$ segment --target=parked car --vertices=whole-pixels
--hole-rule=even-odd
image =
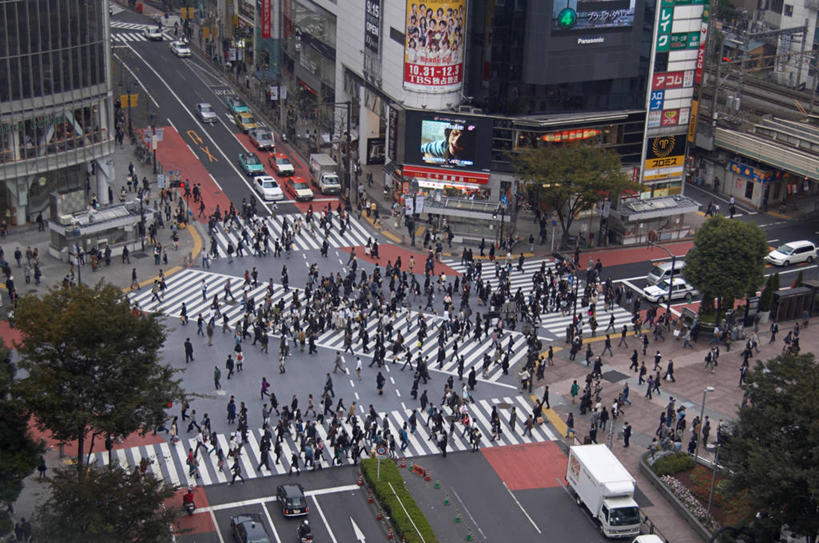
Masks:
[[[230,519],[231,530],[234,540],[238,543],[270,543],[270,539],[261,516],[257,513],[252,514],[245,514],[233,516]]]
[[[301,177],[290,177],[289,183],[292,190],[297,201],[306,201],[313,200],[314,194],[308,183]]]
[[[152,41],[163,41],[163,34],[161,28],[158,26],[155,27],[145,27],[143,30],[143,35],[147,40]]]
[[[234,120],[237,126],[243,133],[247,133],[251,130],[257,128],[258,124],[253,116],[248,112],[242,112],[234,114]]]
[[[264,175],[264,167],[260,159],[254,153],[239,153],[238,158],[240,166],[246,175]]]
[[[250,142],[259,150],[274,150],[275,146],[275,143],[272,132],[267,128],[262,126],[261,126],[249,131]]]
[[[284,199],[284,194],[278,183],[273,177],[265,175],[266,176],[258,176],[254,177],[253,184],[255,190],[259,193],[263,200],[269,200],[274,201]]]
[[[178,57],[191,57],[191,51],[187,43],[183,41],[179,40],[170,43],[170,50]]]
[[[295,171],[293,166],[286,154],[280,153],[273,153],[269,158],[269,163],[274,169],[277,174],[287,176],[294,175]]]
[[[669,292],[669,283],[667,279],[655,285],[644,287],[643,294],[648,301],[662,304],[668,300]],[[694,296],[698,294],[695,288],[686,282],[683,278],[674,276],[673,285],[671,289],[671,300],[684,298],[690,303]]]
[[[217,115],[210,103],[199,103],[196,107],[197,116],[202,123],[211,124],[216,124],[217,120]]]
[[[309,510],[303,488],[300,484],[283,484],[277,486],[277,500],[281,507],[282,513],[284,517],[304,516],[308,514]]]
[[[234,96],[228,96],[226,99],[226,103],[229,110],[231,114],[234,114],[242,112],[248,112],[249,110],[248,106],[239,98]]]
[[[816,256],[816,246],[812,242],[803,240],[801,241],[789,242],[781,245],[769,253],[766,257],[766,261],[777,266],[786,266],[802,262],[807,262],[812,263]]]

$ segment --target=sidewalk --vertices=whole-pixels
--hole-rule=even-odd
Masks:
[[[737,410],[742,401],[742,392],[738,385],[743,341],[734,342],[732,350],[727,352],[722,345],[718,368],[713,374],[704,370],[704,357],[711,345],[703,339],[692,349],[682,349],[682,341],[668,334],[665,341],[651,342],[645,356],[640,356],[651,374],[654,352],[661,350],[663,374],[669,360],[673,360],[676,382],[663,381],[660,394],[655,394],[651,400],[645,397],[646,385],[637,385],[637,375],[629,369],[631,352],[635,348],[641,353],[638,338],[628,337],[628,347],[614,348],[615,356],[604,356],[601,402],[608,410],[626,382],[629,384],[631,405],[623,409],[615,425],[611,448],[637,481],[638,487],[652,504],[642,509],[665,536],[675,543],[701,542],[699,537],[639,471],[639,459],[647,449],[658,427],[660,414],[673,395],[677,406],[686,405],[686,429],[683,439],[683,450],[687,447],[692,420],[702,411],[703,391],[711,385],[716,390],[707,393],[704,414],[712,420],[708,447],[699,449],[699,455],[713,461],[713,442],[720,419],[727,421],[735,419]],[[579,415],[579,404],[572,404],[569,392],[574,379],[582,388],[586,374],[592,370],[585,365],[583,353],[573,362],[568,360],[568,349],[562,349],[555,357],[555,365],[547,369],[546,375],[532,395],[532,400],[543,398],[544,386],[549,385],[551,409],[546,413],[557,429],[565,434],[565,421],[569,412],[573,412],[578,443],[588,434],[591,414]],[[753,358],[767,360],[781,353],[782,341],[768,345],[770,333],[760,330],[761,352]],[[819,347],[819,335],[803,334],[801,338],[802,352],[815,352]],[[629,421],[633,430],[630,448],[623,447],[622,426]],[[598,443],[609,443],[612,420],[605,431],[598,430]],[[591,344],[596,357],[602,349],[602,344]],[[811,329],[819,323],[819,319],[813,319]],[[617,344],[619,336],[612,343]]]

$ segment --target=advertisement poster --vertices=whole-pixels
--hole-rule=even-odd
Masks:
[[[462,85],[466,11],[465,0],[429,0],[425,2],[408,1],[406,8],[404,87],[409,90],[429,92],[449,92],[457,89]]]
[[[552,30],[557,31],[563,31],[576,30],[585,31],[610,28],[630,28],[634,23],[636,0],[554,0],[552,16]]]
[[[261,36],[264,40],[272,37],[272,0],[262,0],[261,7]]]
[[[469,122],[465,122],[455,119],[424,119],[421,124],[421,145],[420,149],[422,161],[427,165],[446,166],[464,168],[474,167],[476,161],[478,134],[476,124]]]

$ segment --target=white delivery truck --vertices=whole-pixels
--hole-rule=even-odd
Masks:
[[[337,163],[328,155],[321,152],[316,154],[311,154],[309,165],[313,183],[318,187],[321,193],[326,194],[340,194],[341,186],[337,171]]]
[[[640,532],[640,517],[639,508],[633,497],[634,493],[634,479],[607,446],[602,444],[571,446],[566,477],[571,492],[575,497],[578,504],[586,507],[598,523],[601,531],[607,537],[618,538],[636,537]]]

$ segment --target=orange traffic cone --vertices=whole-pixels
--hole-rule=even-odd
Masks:
[[[400,469],[401,468],[406,468],[407,466],[406,462],[406,458],[404,455],[401,459]]]
[[[359,473],[357,483],[358,486],[363,486],[363,477],[361,473]]]
[[[388,540],[392,540],[393,538],[393,531],[392,526],[389,526],[388,529],[387,538]]]

